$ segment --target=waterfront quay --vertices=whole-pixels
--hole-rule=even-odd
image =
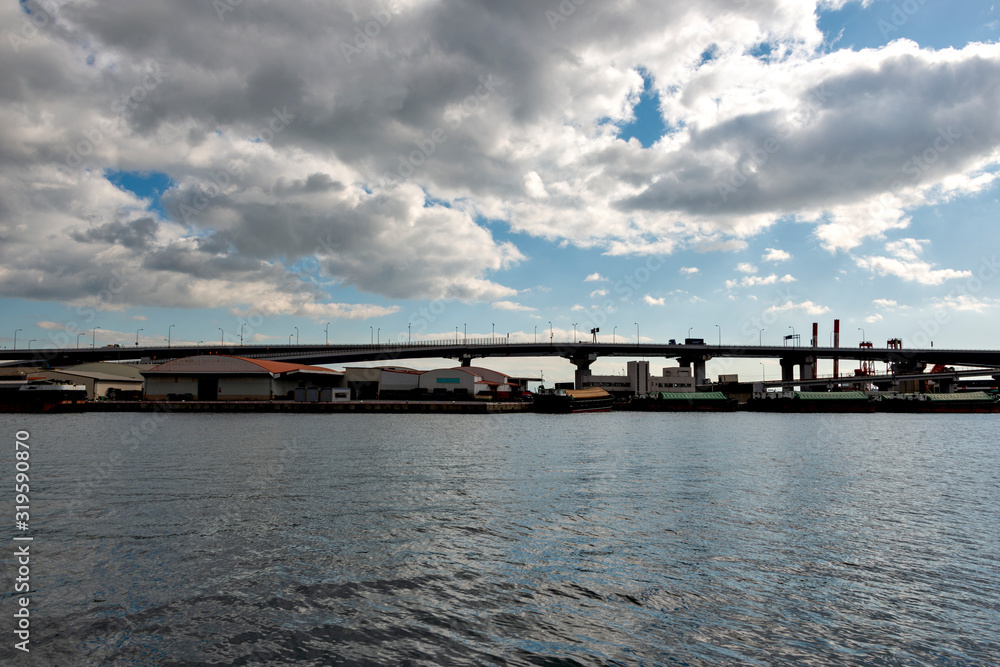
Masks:
[[[246,413],[435,413],[480,414],[524,412],[530,410],[531,404],[523,402],[457,401],[412,401],[367,400],[363,401],[315,402],[275,401],[100,401],[65,407],[68,411],[91,412]]]

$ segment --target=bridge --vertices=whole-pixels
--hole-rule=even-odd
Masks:
[[[176,358],[203,354],[228,355],[314,365],[335,365],[375,361],[389,364],[408,359],[440,358],[457,360],[468,367],[474,359],[505,357],[563,357],[575,365],[578,386],[594,361],[602,357],[659,357],[676,359],[682,367],[689,367],[699,382],[705,378],[705,362],[714,358],[778,359],[782,370],[781,382],[787,384],[794,380],[825,380],[811,377],[814,360],[831,359],[887,363],[898,373],[920,373],[925,365],[939,364],[1000,370],[1000,350],[874,348],[723,345],[699,344],[566,341],[511,343],[504,337],[456,339],[385,344],[273,345],[216,345],[136,347],[58,348],[0,351],[0,355],[8,362],[27,362],[50,367],[64,366],[97,361],[139,361],[157,363]]]

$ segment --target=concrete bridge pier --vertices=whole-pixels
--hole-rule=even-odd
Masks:
[[[461,367],[470,367],[473,357],[467,354],[465,354],[460,357]]]
[[[704,357],[692,358],[678,358],[679,367],[690,369],[691,374],[695,379],[695,384],[700,385],[704,384],[706,380],[706,360],[711,357]]]
[[[590,369],[593,362],[598,358],[596,354],[590,353],[591,354],[580,355],[569,357],[570,362],[576,366],[574,378],[574,385],[576,389],[582,389],[585,379],[591,375]]]
[[[800,384],[802,391],[826,391],[826,383],[813,383],[807,382],[815,379],[816,376],[814,372],[816,359],[813,357],[807,357],[799,363],[799,372]]]
[[[781,370],[782,391],[790,391],[794,390],[795,359],[781,358],[779,362]]]

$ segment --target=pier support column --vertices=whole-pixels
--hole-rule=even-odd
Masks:
[[[794,377],[795,361],[790,359],[782,358],[778,361],[781,369],[782,391],[790,391],[794,390]]]
[[[706,357],[695,358],[687,357],[685,358],[678,358],[679,367],[690,369],[691,376],[695,379],[695,386],[704,384],[706,380]]]
[[[460,358],[461,363],[461,367],[470,367],[473,357],[470,355],[462,355]]]
[[[590,368],[593,362],[597,359],[597,354],[592,354],[581,355],[568,358],[576,367],[574,379],[574,385],[576,389],[582,389],[585,379],[591,375]]]

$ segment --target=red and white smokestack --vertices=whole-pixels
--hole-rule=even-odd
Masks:
[[[840,343],[840,323],[839,319],[835,319],[834,324],[834,347],[839,349]],[[835,357],[833,360],[833,374],[835,378],[839,376],[839,359]]]

